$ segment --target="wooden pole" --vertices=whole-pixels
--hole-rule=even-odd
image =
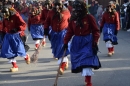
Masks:
[[[66,53],[66,49],[65,48],[63,55],[61,59],[61,62],[59,66],[56,78],[53,86],[57,86],[58,79],[59,75],[60,68],[64,58]]]

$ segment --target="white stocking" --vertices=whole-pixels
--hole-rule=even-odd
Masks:
[[[63,62],[68,62],[68,60],[67,55],[65,58],[64,56]],[[58,61],[58,65],[60,65],[61,61],[62,58],[61,57]]]
[[[40,40],[36,40],[35,43],[36,44],[40,44]]]

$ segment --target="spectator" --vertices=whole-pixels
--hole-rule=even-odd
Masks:
[[[121,24],[121,28],[124,29],[125,29],[126,25],[126,16],[125,18],[126,15],[127,3],[125,0],[124,3],[121,7],[120,14]]]
[[[118,0],[115,0],[113,1],[116,7],[115,9],[119,14],[120,12],[120,7],[118,2],[116,1]]]
[[[91,7],[90,5],[89,10],[90,14],[92,14],[95,18],[96,20],[96,16],[98,7],[98,1],[94,0],[91,1]]]
[[[100,25],[100,21],[102,16],[103,10],[103,6],[101,5],[100,4],[97,11],[97,15],[98,27]]]
[[[130,31],[130,3],[127,5],[126,15],[127,13],[127,21],[126,28],[129,33]],[[130,2],[130,0],[128,1]]]

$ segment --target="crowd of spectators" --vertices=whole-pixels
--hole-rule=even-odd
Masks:
[[[127,30],[129,33],[130,31],[130,0],[129,1],[125,0],[123,5],[121,6],[120,13],[121,25],[122,29]]]
[[[113,0],[114,4],[115,2],[116,10],[119,14],[120,19],[121,29],[125,30],[129,32],[130,32],[130,0],[124,0],[124,3],[121,5],[120,6],[118,2],[115,1],[117,0]],[[91,2],[89,6],[89,10],[90,14],[92,14],[95,18],[99,27],[100,23],[100,22],[102,15],[106,9],[104,9],[106,8],[102,6],[104,5],[101,5],[98,1],[100,0],[91,0]]]
[[[26,1],[26,2],[21,0],[15,1],[17,2],[12,2],[7,0],[7,1],[5,0],[4,4],[10,4],[19,12],[23,19],[27,22],[28,18],[28,16],[33,6],[34,8],[34,6],[37,7],[38,9],[42,9],[40,10],[44,9],[44,1]],[[114,2],[116,6],[116,10],[119,14],[120,19],[121,21],[120,20],[121,25],[121,29],[125,30],[130,31],[130,0],[124,0],[124,3],[121,5],[117,4],[119,3],[114,0]],[[103,12],[104,14],[105,8],[105,7],[98,2],[100,0],[91,0],[91,1],[88,5],[88,9],[89,13],[93,15],[96,20],[98,26],[100,26],[100,23]],[[72,1],[75,1],[73,0],[66,0],[64,3],[64,4],[66,8],[67,6],[70,11],[71,13],[72,9]],[[2,4],[4,3],[0,2],[0,8],[2,8]],[[1,21],[1,17],[0,19]]]

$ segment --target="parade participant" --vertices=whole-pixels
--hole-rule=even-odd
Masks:
[[[86,4],[84,1],[80,0],[75,0],[77,1],[74,1],[72,6],[73,8],[72,15],[70,19],[70,21],[66,35],[64,39],[64,49],[67,49],[68,47],[68,43],[73,36],[73,38],[71,42],[70,52],[71,64],[72,65],[71,68],[72,73],[78,73],[82,72],[82,76],[85,76],[85,80],[86,84],[85,86],[92,86],[91,77],[93,74],[92,68],[97,69],[101,67],[100,62],[97,55],[98,49],[98,45],[97,45],[100,34],[100,32],[96,24],[96,21],[92,15],[88,14]]]
[[[18,12],[17,13],[15,9],[10,6],[5,6],[2,11],[3,15],[4,13],[3,26],[4,33],[5,31],[6,33],[3,40],[1,51],[1,56],[2,58],[6,58],[10,60],[9,61],[12,63],[13,67],[9,70],[12,72],[14,72],[18,71],[18,68],[15,57],[19,56],[24,58],[27,64],[31,63],[30,62],[30,58],[28,54],[26,54],[23,42],[22,41],[20,36],[23,34],[20,32],[25,31],[26,27],[26,23],[24,21],[21,17],[19,13]]]
[[[114,53],[114,45],[115,45],[119,44],[117,42],[117,37],[118,31],[120,28],[119,18],[118,14],[115,9],[115,5],[113,3],[109,3],[109,4],[106,9],[106,13],[105,11],[104,14],[103,14],[100,28],[101,33],[103,29],[103,40],[105,41],[106,45],[106,46],[108,49],[108,56],[112,56]]]
[[[31,13],[28,20],[28,29],[31,34],[32,37],[35,42],[35,49],[39,49],[38,48],[40,44],[40,40],[43,39],[44,33],[43,25],[42,24],[41,19],[41,15],[40,11],[37,11],[39,10],[35,7],[33,7],[31,11]]]
[[[25,51],[27,52],[29,50],[30,47],[26,44],[27,37],[24,31],[20,31],[20,37],[21,37],[21,39],[24,45]],[[12,8],[14,8],[15,10],[17,9],[17,5],[19,7],[20,4],[18,4],[18,2],[13,3],[14,6],[12,6],[12,3],[8,5],[11,5]],[[26,13],[25,12],[21,10],[21,12],[19,13],[24,21],[26,21],[25,18],[24,19],[22,15],[23,13]],[[26,9],[25,10],[27,10],[27,6],[25,6],[26,4],[23,4]],[[16,8],[16,9],[15,8]],[[18,12],[18,11],[17,11]],[[21,14],[20,13],[21,13]]]
[[[50,0],[46,0],[44,3],[44,9],[42,11],[41,18],[43,26],[44,24],[44,23],[47,17],[47,15],[50,9],[51,11],[52,7],[52,2]],[[46,43],[45,41],[45,37],[44,40],[42,44],[44,47]]]
[[[72,12],[72,4],[74,0],[69,0],[68,3],[69,3],[68,8],[71,14]]]
[[[44,26],[44,23],[47,17],[47,15],[50,9],[51,11],[52,7],[52,2],[50,0],[46,0],[44,3],[44,9],[42,10],[41,19]]]
[[[52,28],[52,30],[50,34],[51,36],[50,40],[52,48],[52,52],[55,58],[58,58],[58,64],[60,64],[62,55],[63,55],[64,50],[62,49],[63,45],[63,40],[66,33],[66,30],[68,26],[68,22],[70,17],[70,13],[68,9],[66,7],[65,9],[61,0],[55,0],[54,3],[54,8],[48,12],[48,15],[46,21],[44,23],[44,34],[47,35],[49,34],[49,26],[53,27]],[[68,67],[68,60],[67,56],[69,53],[69,51],[67,50],[62,64],[60,70],[60,72],[61,76],[64,72],[64,69]]]

